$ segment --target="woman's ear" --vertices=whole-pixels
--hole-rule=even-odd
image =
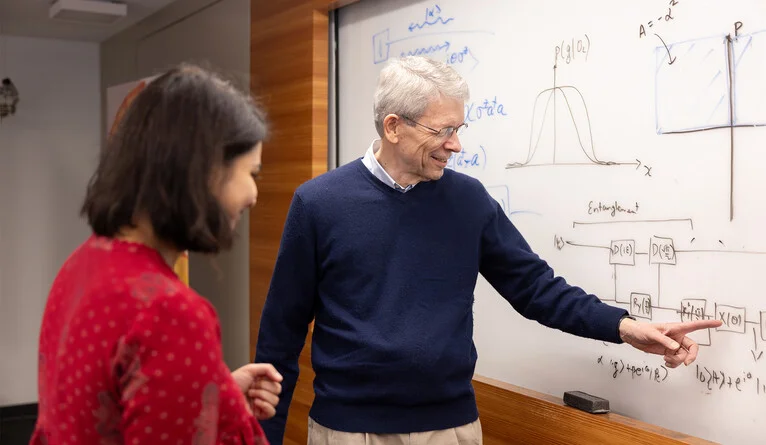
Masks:
[[[384,119],[383,124],[384,136],[388,142],[394,144],[398,143],[402,135],[402,120],[395,114],[388,114]]]

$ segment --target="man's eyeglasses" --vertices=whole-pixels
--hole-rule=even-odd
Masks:
[[[430,127],[422,124],[406,116],[402,116],[402,118],[418,126],[425,128],[438,137],[446,139],[451,137],[454,134],[460,135],[468,125],[467,123],[463,123],[455,127],[445,127],[439,130]]]

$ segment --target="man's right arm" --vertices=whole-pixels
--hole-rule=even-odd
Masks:
[[[282,391],[275,415],[272,419],[260,422],[271,445],[282,445],[288,411],[299,373],[298,359],[304,344],[309,325],[314,315],[317,275],[315,230],[300,195],[296,192],[294,196],[287,216],[280,247],[261,319],[255,358],[255,363],[271,363],[283,376]]]

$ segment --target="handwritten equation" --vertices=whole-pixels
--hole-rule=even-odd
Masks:
[[[579,57],[583,58],[583,61],[587,61],[591,45],[590,37],[586,34],[581,38],[576,38],[572,37],[569,41],[562,40],[560,44],[555,47],[554,52],[555,56],[554,65],[557,66],[560,61],[569,64],[575,61]]]
[[[472,69],[478,65],[479,61],[471,51],[468,46],[463,46],[463,48],[457,51],[451,51],[451,42],[446,40],[445,41],[436,43],[429,45],[420,46],[409,49],[405,49],[399,52],[400,57],[413,56],[430,56],[433,58],[441,59],[446,63],[450,65],[460,65],[466,63],[473,63]],[[444,54],[443,58],[435,56]]]
[[[725,391],[738,392],[751,391],[758,395],[762,395],[766,396],[766,381],[758,377],[754,376],[752,372],[746,371],[731,373],[720,370],[710,369],[704,366],[697,364],[695,376],[697,380],[704,388],[709,393],[713,391]]]
[[[609,264],[614,265],[627,265],[634,266],[636,263],[636,254],[649,255],[649,264],[668,264],[672,265],[676,264],[676,250],[672,238],[652,236],[649,241],[649,252],[637,252],[634,239],[611,240],[609,248],[610,252],[609,259]]]
[[[472,151],[464,148],[460,153],[453,154],[448,161],[447,168],[450,168],[454,170],[485,170],[487,163],[487,156],[485,148],[481,145],[479,145],[479,149]]]
[[[669,5],[666,13],[664,12],[655,21],[654,19],[650,20],[644,24],[640,24],[639,29],[639,38],[644,38],[647,34],[647,28],[651,29],[658,24],[674,20],[673,11],[674,6],[678,5],[678,0],[669,0]],[[664,47],[667,53],[668,64],[671,65],[675,62],[676,58],[671,53],[671,49],[657,32],[652,32],[660,41]]]
[[[504,109],[504,105],[498,101],[496,96],[491,99],[486,99],[482,102],[474,102],[464,105],[465,115],[465,122],[474,122],[486,118],[501,117],[508,116]]]
[[[695,367],[694,378],[704,391],[709,394],[715,391],[721,392],[742,393],[750,392],[752,394],[766,396],[766,380],[756,375],[751,371],[746,371],[731,372],[707,367],[698,363]],[[608,370],[608,375],[611,379],[626,378],[632,380],[645,379],[651,382],[659,384],[669,381],[670,371],[666,366],[653,366],[645,364],[640,365],[621,359],[610,359],[601,355],[596,360],[596,364]]]
[[[645,364],[639,365],[628,362],[622,359],[605,359],[603,355],[597,358],[596,363],[599,365],[608,367],[610,375],[614,379],[621,377],[629,377],[633,379],[643,378],[656,383],[661,383],[666,381],[669,375],[669,371],[667,367],[663,366],[656,367]]]
[[[479,63],[479,61],[469,48],[468,46],[464,46],[463,49],[457,52],[448,53],[446,60],[446,63],[450,65],[459,65],[464,63],[469,62],[473,63],[472,69],[476,67]]]
[[[448,17],[446,18],[442,16],[442,8],[437,4],[432,7],[426,7],[424,20],[417,22],[411,22],[407,29],[412,32],[428,27],[431,27],[437,25],[445,25],[454,20],[454,17]]]
[[[669,0],[668,4],[667,11],[662,13],[655,21],[655,19],[649,20],[645,23],[640,24],[639,31],[639,39],[647,35],[646,28],[652,28],[656,25],[674,20],[673,11],[674,6],[678,5],[679,0]]]

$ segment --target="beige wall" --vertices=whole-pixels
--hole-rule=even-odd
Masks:
[[[0,406],[37,402],[37,375],[39,330],[50,287],[62,264],[75,248],[89,236],[90,230],[79,214],[87,183],[96,165],[100,143],[99,112],[99,49],[96,43],[4,36],[0,47],[6,70],[0,74],[9,76],[19,90],[20,100],[16,114],[3,119],[0,125]]]
[[[108,87],[155,74],[181,62],[195,62],[214,69],[246,88],[249,82],[250,0],[179,0],[159,12],[101,44],[101,66],[102,112],[105,116],[105,92]],[[238,239],[233,250],[213,259],[193,254],[190,259],[190,284],[198,292],[209,299],[215,306],[221,319],[224,356],[229,367],[237,367],[250,361],[249,352],[249,252],[248,219],[244,217],[240,224]]]

